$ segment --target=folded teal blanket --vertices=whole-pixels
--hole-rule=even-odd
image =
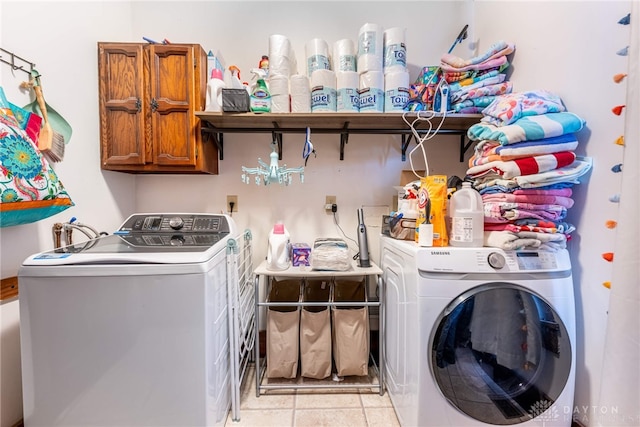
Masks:
[[[488,123],[478,123],[471,126],[468,130],[467,135],[469,139],[474,141],[487,140],[497,141],[502,145],[507,145],[523,141],[535,140],[577,132],[583,128],[586,122],[576,114],[568,112],[560,112],[556,113],[550,113],[532,116],[523,117],[511,124],[499,127]]]

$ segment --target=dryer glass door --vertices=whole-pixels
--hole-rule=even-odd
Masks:
[[[454,300],[439,316],[431,340],[430,366],[435,380],[447,400],[459,410],[476,420],[493,425],[510,425],[522,423],[540,415],[553,405],[563,390],[570,374],[572,356],[570,340],[566,329],[558,315],[549,304],[537,295],[522,287],[507,283],[492,283],[471,289]]]

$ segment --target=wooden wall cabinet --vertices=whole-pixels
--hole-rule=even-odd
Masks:
[[[203,141],[200,120],[194,113],[204,110],[207,80],[207,60],[205,51],[198,44],[172,44],[120,43],[98,42],[101,169],[133,173],[193,173],[218,174],[218,149],[214,142]]]

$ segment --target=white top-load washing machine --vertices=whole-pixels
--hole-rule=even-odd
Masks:
[[[34,255],[25,260],[19,271],[24,420],[25,426],[203,426],[224,425],[231,402],[226,260],[225,253],[228,240],[237,235],[233,219],[224,215],[202,214],[136,214],[128,218],[115,234]]]
[[[575,361],[575,303],[569,255],[566,250],[555,252],[533,251],[504,251],[497,248],[419,247],[414,242],[397,240],[384,236],[381,240],[381,265],[385,282],[386,338],[384,345],[386,361],[386,385],[402,427],[515,425],[519,427],[570,426],[574,393]]]

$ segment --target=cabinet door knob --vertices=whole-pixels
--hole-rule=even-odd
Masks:
[[[140,99],[138,97],[135,104],[136,106],[137,112],[140,112],[141,110],[142,103]]]
[[[151,106],[152,112],[155,112],[157,110],[158,106],[158,104],[155,98],[154,97],[151,101]]]

